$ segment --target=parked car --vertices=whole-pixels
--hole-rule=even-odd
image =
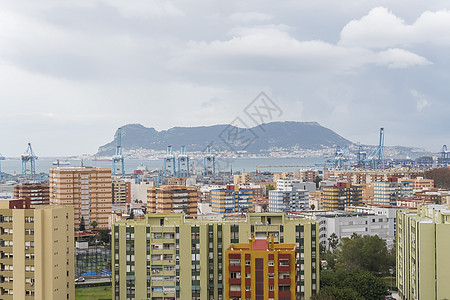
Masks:
[[[85,278],[83,277],[78,277],[80,278],[76,278],[75,281],[76,283],[81,282],[85,282]]]

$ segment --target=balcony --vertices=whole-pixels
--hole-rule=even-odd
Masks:
[[[290,291],[279,291],[278,295],[280,298],[283,297],[290,298],[291,296],[291,295]]]
[[[229,284],[235,284],[240,285],[241,283],[241,278],[229,278]]]
[[[241,297],[241,291],[229,291],[229,296],[232,297]]]
[[[282,265],[284,266],[279,266],[278,269],[279,272],[290,272],[291,267],[288,265]]]
[[[229,267],[229,271],[232,272],[240,272],[241,270],[241,266],[239,265],[230,265]]]

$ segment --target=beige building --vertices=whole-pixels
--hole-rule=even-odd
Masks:
[[[401,299],[450,299],[450,287],[449,283],[450,275],[450,209],[445,205],[419,205],[417,210],[397,210],[397,285]]]
[[[243,174],[234,175],[233,177],[234,185],[241,185],[249,183],[252,181],[252,177],[251,174],[247,173],[241,173]]]
[[[148,212],[153,213],[180,213],[184,212],[189,217],[197,217],[197,204],[199,201],[199,191],[196,187],[176,186],[163,186],[159,187],[148,187],[147,204]]]
[[[0,200],[0,299],[15,299],[19,300],[34,299],[48,300],[75,299],[74,284],[74,247],[73,206],[36,206],[32,208],[29,201],[21,200]]]
[[[50,169],[49,179],[50,187],[50,202],[55,205],[72,205],[74,208],[74,215],[75,229],[78,230],[82,219],[84,220],[85,228],[89,230],[93,221],[97,221],[97,228],[102,229],[109,229],[108,220],[112,211],[112,184],[111,169],[107,168],[85,167],[74,167],[72,168],[54,168]]]
[[[49,184],[28,183],[26,184],[18,184],[14,186],[14,199],[23,199],[29,198],[31,202],[31,205],[49,205]]]

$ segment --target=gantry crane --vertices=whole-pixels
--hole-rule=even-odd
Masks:
[[[122,128],[119,128],[116,134],[115,141],[116,139],[116,148],[115,155],[113,155],[112,160],[112,174],[117,175],[118,171],[120,171],[119,175],[124,176],[125,174],[124,163],[124,159],[122,151]]]

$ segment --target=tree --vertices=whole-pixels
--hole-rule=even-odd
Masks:
[[[318,189],[320,185],[320,182],[323,180],[318,176],[317,175],[314,181],[316,184],[316,188]]]
[[[99,240],[106,244],[109,244],[110,242],[110,230],[98,230],[98,236]]]
[[[316,298],[310,298],[315,300],[342,299],[359,299],[374,300],[383,299],[388,293],[388,288],[382,279],[378,278],[369,272],[364,270],[348,271],[344,269],[337,269],[335,270],[325,270],[321,271],[321,290]]]
[[[313,204],[311,204],[310,207],[311,210],[315,210],[315,205]]]
[[[432,169],[425,172],[424,177],[428,179],[433,179],[434,181],[435,187],[439,188],[448,189],[450,188],[450,169],[446,168],[439,168],[437,169]]]
[[[82,215],[79,226],[79,231],[85,231],[86,227],[85,229],[85,221],[83,216]]]
[[[265,204],[262,204],[262,208],[265,213],[267,210],[267,203],[263,203]]]
[[[275,190],[275,186],[271,184],[268,184],[266,188],[266,197],[268,195],[270,190]]]
[[[389,267],[388,262],[389,258],[387,249],[386,242],[377,236],[362,236],[355,234],[350,238],[342,238],[337,251],[338,265],[343,268],[349,271],[358,270],[367,270],[373,274],[380,275],[389,273]]]
[[[98,225],[97,221],[95,220],[93,220],[90,224],[93,229],[94,231]]]
[[[329,245],[329,250],[331,251],[335,251],[338,245],[339,241],[338,236],[334,233],[332,233],[328,239]]]

